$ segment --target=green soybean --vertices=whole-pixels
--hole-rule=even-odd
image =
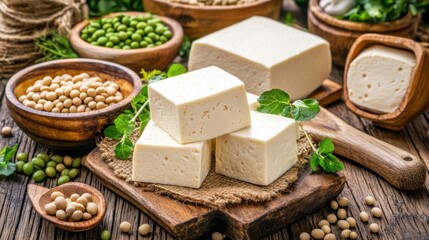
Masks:
[[[45,174],[49,177],[51,178],[55,177],[57,173],[55,169],[52,167],[47,167],[45,170]]]
[[[101,236],[101,240],[110,240],[111,237],[111,233],[107,230],[103,230],[101,233],[100,238]]]
[[[44,160],[40,159],[42,158],[35,157],[37,158],[33,158],[32,161],[32,162],[35,168],[36,167],[38,169],[44,168],[46,164],[45,164]]]
[[[50,158],[55,162],[58,163],[62,163],[63,161],[63,157],[59,155],[54,155]]]
[[[25,163],[23,167],[23,170],[24,174],[29,176],[29,175],[33,174],[33,172],[34,168],[32,163],[28,162],[29,163]]]
[[[17,161],[16,164],[16,172],[20,173],[23,172],[23,167],[26,163],[23,161]]]
[[[63,169],[65,170],[61,171],[61,176],[67,176],[68,175],[70,170],[68,169]]]
[[[57,164],[55,161],[49,161],[46,165],[46,167],[51,167],[55,168]]]
[[[26,153],[20,152],[22,153],[18,153],[16,159],[19,161],[27,162],[28,160],[28,155]]]
[[[72,163],[72,167],[75,168],[81,167],[81,158],[77,157],[79,158],[75,158]]]
[[[48,162],[50,159],[49,155],[48,155],[45,153],[38,153],[36,157],[41,159],[46,162]]]
[[[66,183],[70,182],[70,177],[66,175],[62,175],[64,176],[60,176],[57,181],[57,185],[62,185]]]
[[[46,176],[43,170],[36,170],[38,171],[34,172],[32,177],[34,181],[39,182],[43,181],[44,180]]]
[[[69,179],[73,179],[76,178],[79,174],[79,169],[73,168],[75,169],[72,169],[70,170],[68,176],[71,178]]]

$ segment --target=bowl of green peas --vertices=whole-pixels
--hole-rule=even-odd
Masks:
[[[163,70],[172,62],[177,55],[183,38],[183,30],[180,24],[173,19],[142,12],[123,12],[121,13],[113,13],[94,20],[86,20],[74,26],[70,35],[70,43],[74,50],[78,53],[80,57],[98,59],[117,63],[128,67],[137,72],[143,68],[147,70],[158,69]]]

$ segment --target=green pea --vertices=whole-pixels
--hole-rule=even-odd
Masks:
[[[110,240],[111,236],[111,233],[107,230],[103,230],[101,233],[101,240]]]
[[[115,30],[112,28],[110,28],[105,31],[108,33],[115,33]]]
[[[117,17],[113,17],[115,18],[112,18],[112,23],[115,24],[119,22],[121,20]]]
[[[139,43],[135,41],[133,41],[130,45],[130,46],[132,49],[136,49],[140,47]]]
[[[83,34],[88,34],[88,27],[85,27],[82,31]]]
[[[46,165],[47,167],[51,167],[55,168],[57,164],[55,161],[49,161]]]
[[[90,36],[87,40],[87,42],[91,42],[89,43],[93,42],[92,36],[91,38]]]
[[[109,38],[109,42],[111,42],[115,44],[119,43],[120,40],[119,40],[118,36],[110,36]]]
[[[121,48],[126,44],[124,42],[120,42],[119,44],[119,48],[120,46]]]
[[[113,43],[109,41],[109,43],[108,41],[105,45],[105,47],[113,48],[114,44]]]
[[[145,35],[144,30],[141,29],[137,29],[135,33],[138,34],[143,37],[144,33]]]
[[[127,26],[122,24],[118,26],[116,30],[119,31],[126,31],[127,30]]]
[[[125,16],[121,19],[121,22],[126,25],[128,25],[130,21],[129,22],[129,17]]]
[[[138,42],[142,40],[142,37],[138,34],[136,33],[132,35],[131,38],[133,41],[137,41]]]
[[[98,37],[97,43],[102,46],[103,46],[107,43],[108,39],[105,37],[100,37],[99,39]]]
[[[73,168],[77,168],[81,167],[81,158],[77,157],[79,158],[75,158],[72,162],[72,166]]]
[[[88,39],[88,35],[84,33],[81,35],[81,37],[83,40],[87,40]]]
[[[115,33],[109,32],[107,33],[106,33],[105,37],[110,38],[110,37],[115,35]]]
[[[105,24],[107,20],[106,18],[101,18],[100,20],[102,24]]]
[[[160,36],[159,39],[160,42],[164,43],[168,41],[168,39],[164,36]]]
[[[121,49],[121,47],[117,45],[113,46],[114,49]]]
[[[105,31],[101,29],[100,29],[96,31],[92,34],[92,38],[94,39],[98,39],[100,37],[105,35]]]
[[[17,161],[16,164],[16,172],[20,173],[23,172],[23,167],[26,163],[23,161]]]
[[[158,22],[158,21],[155,20],[155,19],[151,19],[147,21],[147,24],[150,26],[155,27]]]
[[[70,170],[68,169],[64,169],[61,173],[60,175],[62,176],[69,175]]]
[[[72,169],[70,170],[68,175],[70,178],[71,179],[75,179],[79,174],[79,169],[73,168],[75,169]]]
[[[147,35],[147,36],[151,38],[152,40],[157,41],[159,38],[160,37],[156,34],[152,32]]]
[[[112,28],[112,24],[108,23],[104,24],[102,27],[103,30],[104,28],[107,32],[107,29]]]
[[[147,25],[145,22],[139,22],[136,26],[137,29],[143,29],[148,26]]]
[[[70,182],[70,177],[66,175],[62,175],[64,176],[60,176],[57,181],[57,185],[62,185],[66,183]]]
[[[165,31],[167,30],[163,27],[161,27],[157,26],[155,30],[155,31],[157,34],[161,34]]]
[[[63,157],[59,155],[54,155],[50,158],[57,163],[62,163],[63,161]]]
[[[130,27],[135,28],[137,26],[138,22],[139,21],[134,20],[132,21],[131,21],[129,25]]]
[[[36,170],[38,171],[34,172],[32,177],[34,181],[38,182],[42,182],[45,178],[46,176],[43,170]]]
[[[91,27],[96,28],[97,28],[97,29],[101,27],[100,23],[95,21],[91,21],[90,24]]]
[[[153,40],[149,37],[145,37],[142,39],[148,43],[148,44],[152,44],[153,42]]]
[[[148,33],[153,32],[153,27],[152,26],[148,26],[144,28],[145,33]]]
[[[135,33],[132,31],[127,31],[127,38],[131,38],[129,37],[133,36],[131,35]]]
[[[35,157],[37,158],[33,158],[32,161],[33,164],[36,169],[40,169],[45,167],[46,164],[45,163],[41,158]]]
[[[136,20],[142,22],[140,21],[145,21],[145,19],[143,15],[140,15],[136,17]]]
[[[33,164],[29,162],[27,163],[25,163],[23,167],[23,170],[24,174],[28,176],[32,174],[34,169]]]
[[[47,167],[45,170],[45,174],[49,177],[51,178],[55,177],[57,173],[55,169],[52,167]]]
[[[105,23],[107,24],[111,24],[112,22],[112,18],[105,18]]]
[[[28,155],[26,153],[22,152],[20,152],[19,154],[18,152],[16,159],[19,161],[27,162],[28,160]]]
[[[129,45],[125,45],[121,48],[125,50],[131,49]]]
[[[157,46],[164,44],[163,43],[159,41],[158,41],[154,44]]]
[[[95,32],[97,29],[93,27],[88,27],[88,34],[92,34],[95,33]]]
[[[141,41],[140,43],[140,47],[144,48],[145,47],[149,44],[145,41]]]
[[[131,39],[127,39],[125,42],[125,45],[130,45],[132,41]]]
[[[119,22],[115,22],[113,26],[114,29],[116,29],[122,24]]]
[[[130,22],[135,21],[137,21],[137,16],[129,16],[129,18]]]
[[[149,44],[148,43],[147,48],[151,48],[156,46],[153,44]]]
[[[49,155],[48,155],[45,153],[41,153],[37,154],[36,158],[41,158],[43,161],[48,162],[50,159]]]
[[[93,42],[90,43],[95,46],[99,46],[97,42],[93,41]]]
[[[166,31],[162,34],[169,39],[172,37],[172,32],[169,30]]]
[[[126,40],[127,38],[128,37],[126,32],[122,31],[121,30],[118,34],[118,38],[121,40]]]

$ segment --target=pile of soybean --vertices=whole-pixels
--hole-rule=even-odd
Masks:
[[[120,15],[110,18],[102,18],[98,20],[90,21],[88,25],[82,30],[81,38],[92,45],[118,49],[128,49],[149,48],[161,45],[167,42],[173,35],[172,31],[163,23],[161,19],[151,14],[143,14],[136,16],[130,16]]]
[[[44,181],[47,177],[54,178],[58,175],[57,185],[61,185],[69,182],[73,179],[79,176],[80,172],[81,163],[82,159],[80,157],[74,158],[66,155],[66,156],[55,155],[51,156],[45,153],[40,153],[35,156],[31,161],[28,161],[28,157],[26,153],[21,152],[17,154],[16,161],[16,173],[24,173],[25,175],[32,176],[35,182],[40,182]]]
[[[61,220],[74,221],[88,220],[97,214],[98,210],[98,205],[94,202],[91,193],[84,193],[80,196],[79,194],[75,193],[67,197],[62,192],[58,191],[54,191],[51,195],[51,203],[46,204],[44,208],[47,214],[54,216]]]
[[[310,240],[311,238],[315,239],[326,240],[336,240],[337,238],[333,232],[333,228],[335,224],[341,229],[341,238],[337,239],[358,239],[358,233],[355,228],[357,227],[357,223],[355,218],[347,216],[347,212],[345,208],[347,208],[349,204],[349,200],[344,197],[338,199],[338,201],[335,200],[331,201],[329,205],[332,210],[337,212],[335,214],[331,214],[327,215],[326,219],[323,219],[318,222],[318,228],[313,229],[311,233],[304,232],[299,235],[299,240]],[[365,203],[372,208],[371,213],[374,218],[381,218],[382,214],[382,210],[378,207],[373,207],[375,203],[375,199],[371,196],[367,196],[365,199]],[[368,223],[370,219],[370,215],[364,211],[359,214],[360,220],[364,223]],[[380,228],[377,223],[374,222],[369,224],[369,228],[372,233],[376,234],[379,232]]]

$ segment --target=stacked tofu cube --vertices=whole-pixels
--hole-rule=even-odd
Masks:
[[[294,165],[297,159],[297,145],[296,141],[297,125],[293,120],[278,116],[255,112],[258,105],[257,96],[246,93],[244,84],[236,77],[217,67],[212,66],[154,83],[149,85],[149,99],[151,110],[151,120],[136,143],[133,158],[132,180],[139,182],[168,184],[195,188],[199,188],[210,170],[213,146],[216,154],[216,173],[259,185],[268,185]]]

